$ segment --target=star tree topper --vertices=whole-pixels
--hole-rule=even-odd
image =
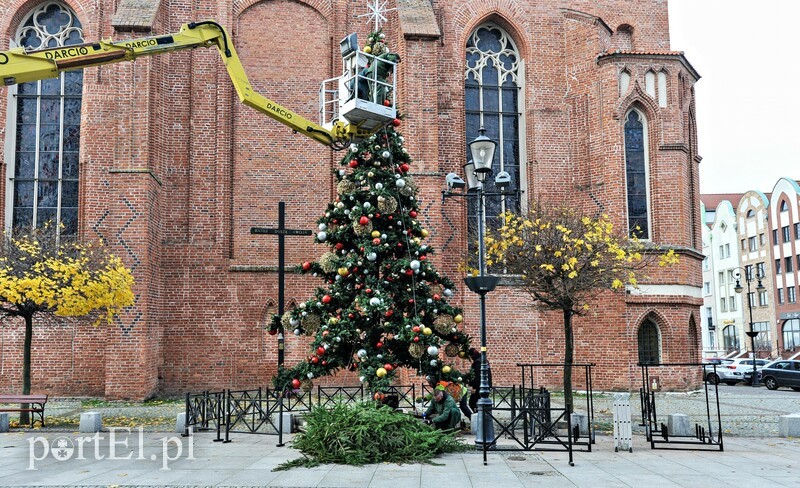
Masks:
[[[377,32],[381,30],[381,23],[387,22],[387,18],[384,14],[397,9],[395,8],[386,9],[387,0],[382,1],[380,0],[369,0],[367,6],[370,11],[367,13],[356,16],[357,18],[368,17],[367,23],[371,22],[375,23],[374,31]]]

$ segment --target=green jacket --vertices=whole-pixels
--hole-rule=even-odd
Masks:
[[[426,411],[426,416],[435,424],[439,427],[447,429],[459,429],[461,418],[461,413],[459,408],[455,401],[446,391],[444,397],[441,403],[437,402],[432,397],[430,405]],[[435,412],[436,416],[432,416]]]

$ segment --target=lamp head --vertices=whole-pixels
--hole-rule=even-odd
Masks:
[[[482,184],[476,176],[475,171],[475,167],[472,159],[463,166],[464,170],[467,180],[468,190],[474,190],[480,188]]]
[[[765,289],[761,279],[758,279],[757,284],[756,290],[759,292],[763,292]]]
[[[735,285],[734,290],[737,294],[741,294],[743,290],[743,288],[739,280],[740,279],[737,279]]]
[[[476,175],[480,181],[485,181],[485,176],[492,172],[492,163],[497,143],[485,136],[485,130],[482,126],[479,130],[480,134],[476,139],[469,143],[470,151],[474,164]]]
[[[448,173],[446,176],[446,183],[449,190],[460,189],[465,188],[466,184],[462,178],[455,173]]]
[[[495,176],[495,184],[498,189],[504,190],[511,185],[511,177],[509,173],[504,171],[502,171]]]

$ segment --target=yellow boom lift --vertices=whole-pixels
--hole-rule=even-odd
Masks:
[[[59,77],[61,72],[126,61],[132,61],[140,57],[199,47],[216,47],[219,51],[228,73],[241,102],[272,118],[296,131],[338,151],[369,136],[396,117],[394,102],[397,57],[376,57],[360,51],[354,33],[347,37],[341,43],[343,62],[342,76],[324,81],[320,90],[320,124],[315,123],[254,91],[226,30],[219,24],[211,20],[183,24],[178,33],[119,41],[109,40],[37,50],[16,48],[0,53],[0,77],[6,86],[21,83]]]

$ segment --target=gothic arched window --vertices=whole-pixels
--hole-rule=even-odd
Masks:
[[[624,128],[627,210],[629,235],[645,240],[650,239],[649,210],[649,181],[647,151],[647,132],[646,119],[642,113],[635,109],[629,111],[626,117]]]
[[[480,135],[479,130],[483,126],[486,130],[485,135],[498,143],[492,167],[494,176],[501,171],[509,172],[512,182],[507,191],[514,192],[523,187],[521,162],[523,149],[520,144],[522,119],[519,108],[521,104],[522,62],[512,39],[502,28],[489,22],[474,30],[467,42],[466,51],[465,95],[465,132],[467,144]],[[520,211],[520,200],[517,195],[501,198],[487,198],[485,203],[486,229],[498,226],[498,215],[507,210]],[[476,235],[479,215],[479,204],[476,198],[469,198],[468,216],[470,235]],[[487,178],[485,184],[486,191],[495,191],[494,178]],[[466,151],[468,160],[470,152],[467,146]],[[471,251],[475,243],[470,240]]]
[[[32,227],[40,227],[48,222],[59,225],[61,235],[76,235],[78,227],[78,175],[82,82],[82,71],[64,72],[57,78],[43,80],[10,87],[8,109],[10,116],[6,136],[8,167],[6,229]],[[17,45],[31,49],[40,49],[83,43],[82,26],[74,13],[62,3],[51,1],[36,7],[21,23],[14,41]]]
[[[660,364],[660,336],[658,326],[652,320],[648,319],[641,324],[638,333],[638,352],[640,364]]]

